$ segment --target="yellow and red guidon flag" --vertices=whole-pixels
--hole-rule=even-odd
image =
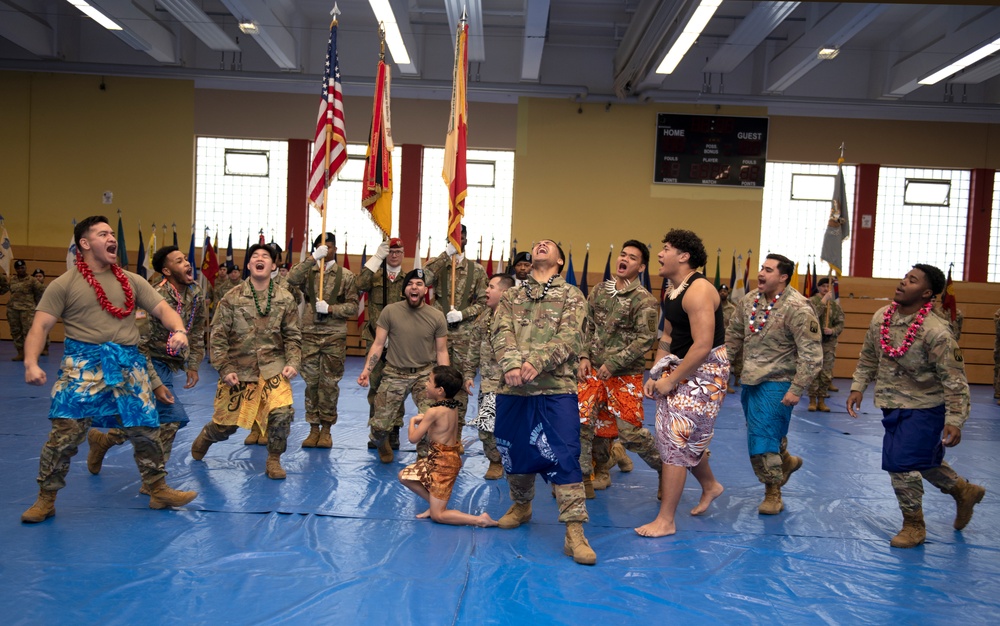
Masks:
[[[443,178],[449,189],[448,239],[457,250],[461,250],[461,222],[465,212],[465,201],[467,194],[466,161],[467,143],[467,101],[466,80],[468,63],[467,24],[462,21],[457,32],[453,78],[453,90],[450,116],[445,148]]]
[[[392,229],[392,198],[393,190],[391,157],[393,148],[391,133],[390,102],[390,74],[384,60],[380,58],[377,69],[370,138],[366,155],[362,194],[362,204],[370,213],[372,221],[385,237],[389,237]]]
[[[313,152],[308,183],[308,195],[315,208],[322,211],[324,190],[347,161],[345,121],[343,106],[343,97],[337,48],[337,19],[331,22],[327,57],[325,65],[322,92],[314,139]]]

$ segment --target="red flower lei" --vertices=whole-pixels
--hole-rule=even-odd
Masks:
[[[778,300],[782,296],[783,291],[776,294],[764,312],[763,317],[759,324],[756,324],[756,318],[761,296],[761,292],[758,291],[752,306],[749,322],[749,331],[754,334],[758,333],[762,330],[768,319],[771,311]]]
[[[82,255],[77,253],[76,267],[86,281],[94,290],[101,308],[118,319],[123,319],[132,314],[135,308],[135,299],[132,287],[124,271],[116,264],[111,265],[112,272],[122,287],[125,297],[125,309],[112,305],[108,299],[106,293],[94,276],[92,271],[83,259]]]
[[[892,317],[898,308],[898,304],[893,302],[885,311],[881,328],[881,336],[880,341],[882,349],[888,357],[899,358],[906,354],[914,342],[917,334],[924,322],[927,315],[931,310],[933,302],[926,303],[917,313],[914,321],[908,328],[905,334],[903,342],[900,347],[896,348],[892,347],[890,341],[890,333],[889,331]]]

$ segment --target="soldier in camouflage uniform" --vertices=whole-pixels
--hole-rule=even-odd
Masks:
[[[7,307],[7,317],[11,333],[17,353],[11,360],[16,361],[24,361],[24,347],[25,339],[33,321],[35,308],[41,298],[45,287],[27,273],[25,260],[16,260],[14,264],[15,276],[11,279],[9,287],[11,294]]]
[[[491,342],[504,376],[497,393],[495,435],[508,479],[512,506],[498,522],[501,528],[511,529],[531,520],[536,472],[552,483],[559,510],[559,521],[567,525],[564,552],[578,563],[594,565],[597,558],[584,535],[582,524],[589,520],[580,462],[580,427],[577,391],[577,359],[584,346],[583,326],[586,320],[587,303],[579,289],[567,283],[560,275],[565,259],[561,249],[553,240],[543,239],[532,248],[532,271],[525,285],[506,291],[497,308],[491,327]]]
[[[330,429],[338,420],[339,383],[343,376],[346,353],[347,320],[356,316],[358,309],[358,297],[355,274],[336,263],[336,240],[334,234],[326,233],[326,245],[321,245],[322,237],[315,239],[313,257],[297,265],[289,272],[288,283],[305,292],[305,310],[302,317],[302,375],[306,385],[305,399],[306,419],[310,426],[310,432],[302,444],[303,448],[332,448]],[[319,293],[320,265],[323,269],[323,293]]]
[[[212,322],[211,343],[211,363],[220,373],[212,419],[193,442],[191,452],[194,460],[202,460],[212,443],[224,441],[241,427],[249,429],[255,422],[267,436],[268,455],[265,472],[270,479],[279,480],[287,478],[279,457],[287,448],[287,437],[294,417],[292,391],[289,380],[297,374],[301,363],[301,337],[297,306],[289,292],[275,283],[270,277],[275,265],[276,253],[272,247],[256,243],[248,251],[250,278],[227,293],[219,303]]]
[[[994,361],[994,398],[998,400],[998,404],[1000,404],[1000,309],[998,309],[994,316],[995,332],[995,343],[993,355]]]
[[[49,286],[37,308],[35,318],[25,344],[25,381],[32,385],[44,385],[48,376],[37,364],[46,337],[60,317],[64,323],[66,335],[61,371],[53,387],[49,416],[53,426],[40,455],[38,481],[40,489],[37,501],[20,516],[23,523],[38,523],[55,515],[56,492],[64,487],[71,460],[92,425],[103,427],[121,426],[133,445],[135,462],[150,494],[150,509],[184,506],[197,496],[197,492],[172,490],[165,482],[166,473],[158,432],[159,424],[146,370],[146,359],[137,348],[140,338],[134,311],[141,306],[175,334],[168,340],[172,350],[183,351],[189,346],[181,318],[142,277],[117,267],[117,242],[106,216],[90,216],[75,224],[74,237],[78,252],[76,268],[61,275]]]
[[[809,299],[821,327],[822,335],[823,365],[821,371],[814,379],[809,389],[810,402],[808,406],[808,411],[830,412],[830,408],[825,404],[825,398],[829,397],[838,340],[839,335],[844,331],[845,317],[843,310],[831,290],[829,277],[825,277],[818,280],[818,293]]]
[[[961,352],[945,321],[929,312],[934,299],[945,287],[945,277],[939,268],[917,263],[906,275],[896,290],[893,304],[876,312],[871,321],[857,364],[847,405],[850,415],[856,418],[864,392],[871,382],[875,382],[874,402],[883,412],[882,422],[886,430],[883,442],[882,468],[888,472],[903,516],[903,529],[889,542],[892,547],[909,548],[924,543],[926,532],[922,510],[923,478],[955,499],[957,512],[953,527],[961,531],[971,519],[974,507],[985,496],[985,489],[962,478],[944,460],[944,448],[958,445],[962,438],[962,427],[969,415],[970,395]]]
[[[381,243],[371,258],[367,260],[358,278],[357,284],[358,292],[367,292],[367,299],[365,325],[359,330],[366,346],[370,347],[374,340],[379,315],[385,306],[403,300],[403,278],[402,267],[405,251],[402,238],[391,238]],[[370,420],[374,417],[376,393],[381,383],[386,361],[384,355],[370,372],[368,398]],[[390,433],[390,447],[394,450],[399,450],[399,431],[403,424],[404,408],[402,404],[394,419]],[[375,445],[370,433],[368,445],[370,449],[374,449]],[[385,260],[387,270],[383,273],[381,265]]]
[[[768,254],[758,274],[758,288],[750,292],[738,303],[726,331],[726,347],[729,354],[742,355],[743,363],[741,403],[747,420],[749,455],[756,477],[766,486],[765,499],[758,508],[759,514],[774,515],[783,511],[781,488],[802,464],[802,458],[787,453],[787,436],[792,410],[822,366],[821,334],[818,321],[808,300],[787,283],[794,270],[794,263],[782,255]]]
[[[365,367],[358,378],[358,384],[364,388],[370,384],[370,374],[386,351],[386,365],[376,399],[375,413],[368,424],[382,463],[391,463],[394,457],[389,441],[389,435],[396,416],[407,396],[411,394],[420,414],[426,412],[431,405],[426,393],[426,385],[434,365],[448,365],[447,325],[443,315],[436,308],[426,304],[425,299],[427,291],[424,270],[415,268],[404,277],[404,300],[386,306],[380,314],[375,338],[369,350]],[[418,456],[426,456],[427,450],[423,442],[417,448]]]
[[[217,305],[228,292],[233,288],[242,283],[240,266],[230,263],[226,263],[227,270],[226,277],[222,280],[217,280],[216,284],[213,290],[212,295],[213,302]]]
[[[461,231],[462,235],[462,252],[455,251],[450,242],[445,252],[427,264],[427,269],[431,274],[436,294],[434,304],[446,317],[448,324],[448,346],[451,363],[461,371],[467,371],[467,365],[462,362],[474,344],[474,323],[476,318],[486,310],[486,288],[488,279],[484,268],[465,255],[467,240],[466,228],[463,224]],[[463,388],[455,398],[458,402],[459,436],[464,425],[469,396]],[[451,259],[456,263],[454,286],[451,281]],[[453,291],[454,295],[454,307],[450,304]]]
[[[154,318],[149,316],[140,327],[142,337],[139,351],[147,356],[147,370],[156,400],[160,428],[159,439],[165,465],[169,461],[177,431],[190,421],[183,406],[175,401],[173,380],[175,372],[186,370],[185,389],[193,388],[199,380],[199,368],[205,354],[205,329],[207,322],[207,306],[201,289],[195,282],[192,268],[185,254],[173,245],[160,248],[152,256],[152,266],[157,273],[164,277],[155,288],[167,304],[176,311],[183,321],[189,341],[189,350],[184,354],[166,350],[171,332]],[[87,461],[88,470],[95,475],[100,473],[106,452],[113,446],[122,444],[126,439],[124,430],[114,428],[105,433],[92,427],[88,433],[89,451]],[[139,492],[148,493],[144,484]]]
[[[961,310],[955,309],[955,319],[951,320],[951,311],[945,310],[941,300],[936,300],[931,311],[945,321],[951,331],[956,342],[960,339],[964,323],[964,315]]]
[[[463,372],[466,392],[471,393],[474,383],[475,374],[478,369],[481,376],[477,417],[475,422],[489,466],[484,477],[487,481],[499,479],[503,474],[503,468],[494,433],[495,423],[495,399],[503,373],[497,361],[491,344],[489,331],[495,311],[504,292],[514,286],[514,278],[508,274],[495,274],[490,278],[487,288],[487,309],[475,320],[473,341],[470,345],[470,353],[464,361],[467,370]]]
[[[656,340],[658,311],[656,299],[642,286],[639,276],[649,264],[649,249],[636,239],[624,242],[618,258],[615,277],[593,288],[589,295],[584,347],[579,356],[578,377],[578,392],[581,427],[581,466],[588,497],[593,497],[593,489],[606,489],[611,483],[609,467],[617,462],[625,472],[633,468],[624,448],[636,453],[655,471],[661,471],[661,461],[652,436],[643,426],[643,377],[646,355]],[[593,471],[594,477],[592,485],[589,477]]]

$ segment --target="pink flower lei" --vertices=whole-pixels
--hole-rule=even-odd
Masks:
[[[899,358],[906,354],[914,342],[919,331],[932,307],[933,303],[928,301],[917,313],[915,320],[910,325],[906,331],[903,342],[899,348],[893,348],[890,342],[890,328],[892,316],[898,309],[898,303],[893,302],[885,311],[880,331],[880,343],[885,354],[892,358]]]

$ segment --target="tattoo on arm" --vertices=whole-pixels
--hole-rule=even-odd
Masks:
[[[658,344],[658,349],[663,351],[670,354],[671,348],[671,343],[667,341],[660,340]]]

